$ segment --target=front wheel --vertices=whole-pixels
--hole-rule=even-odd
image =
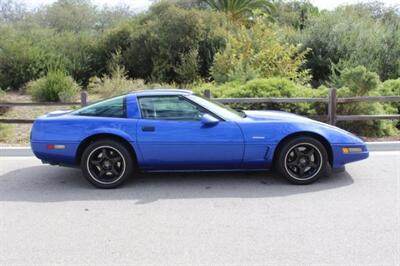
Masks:
[[[99,140],[90,144],[83,153],[81,161],[81,168],[84,176],[90,183],[100,188],[115,188],[122,184],[127,178],[133,174],[133,164],[132,159],[133,159],[128,150],[124,145],[119,142],[112,140]]]
[[[278,152],[278,158],[276,162],[276,167],[279,173],[293,183],[298,184],[309,184],[317,180],[326,173],[328,162],[328,158],[326,149],[320,142],[313,138],[307,137],[299,137],[286,142]]]

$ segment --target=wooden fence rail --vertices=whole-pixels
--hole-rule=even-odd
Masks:
[[[400,120],[400,114],[382,115],[337,115],[337,105],[342,104],[358,102],[400,102],[400,96],[373,96],[351,97],[346,97],[338,98],[336,94],[336,89],[330,89],[327,98],[215,98],[216,101],[228,104],[236,103],[240,104],[263,103],[324,103],[328,105],[328,110],[327,115],[310,116],[310,118],[326,122],[330,124],[335,125],[337,121],[372,120],[380,120],[384,119],[389,120]],[[0,107],[36,106],[72,106],[77,105],[84,106],[88,104],[88,92],[81,92],[80,102],[59,103],[49,102],[43,103],[45,102],[36,103],[38,102],[0,102]],[[33,123],[34,120],[30,119],[12,119],[0,118],[0,123]],[[208,89],[204,93],[204,97],[212,98],[212,94]]]
[[[78,105],[83,106],[87,105],[88,101],[88,94],[86,91],[82,91],[80,95],[80,101],[78,102],[0,102],[0,107],[8,107],[27,106],[71,106]]]
[[[400,96],[371,96],[349,97],[337,98],[336,89],[330,89],[327,98],[214,98],[217,102],[230,104],[235,103],[239,104],[262,103],[327,103],[328,107],[328,112],[326,116],[311,116],[311,118],[325,122],[327,122],[332,125],[335,125],[337,121],[372,120],[380,120],[384,119],[389,120],[400,120],[400,114],[384,115],[337,115],[337,105],[342,104],[358,102],[400,102]],[[212,93],[208,90],[206,90],[203,95],[208,98],[212,98]]]

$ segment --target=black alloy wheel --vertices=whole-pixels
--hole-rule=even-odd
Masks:
[[[90,144],[84,151],[81,162],[81,167],[84,175],[89,182],[98,187],[103,188],[114,188],[122,184],[133,172],[133,166],[132,157],[126,147],[122,144],[113,140],[100,140]]]
[[[326,173],[328,162],[326,149],[318,140],[308,137],[298,137],[287,142],[279,151],[277,164],[276,166],[279,172],[291,182],[297,184],[308,184],[314,182]]]

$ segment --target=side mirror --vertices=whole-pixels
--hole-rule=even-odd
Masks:
[[[201,118],[201,122],[205,125],[216,125],[219,121],[218,119],[214,117],[209,114],[203,114],[203,116]]]

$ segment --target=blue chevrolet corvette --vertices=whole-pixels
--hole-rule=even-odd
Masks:
[[[115,188],[139,171],[251,170],[274,169],[291,182],[297,184],[310,184],[333,169],[343,169],[345,164],[367,158],[368,152],[365,143],[357,137],[336,127],[296,115],[277,111],[236,111],[219,103],[206,99],[186,90],[154,90],[140,91],[102,101],[74,111],[56,111],[40,117],[34,122],[31,134],[31,144],[34,154],[45,163],[67,166],[80,166],[86,179],[95,186],[102,188]]]

